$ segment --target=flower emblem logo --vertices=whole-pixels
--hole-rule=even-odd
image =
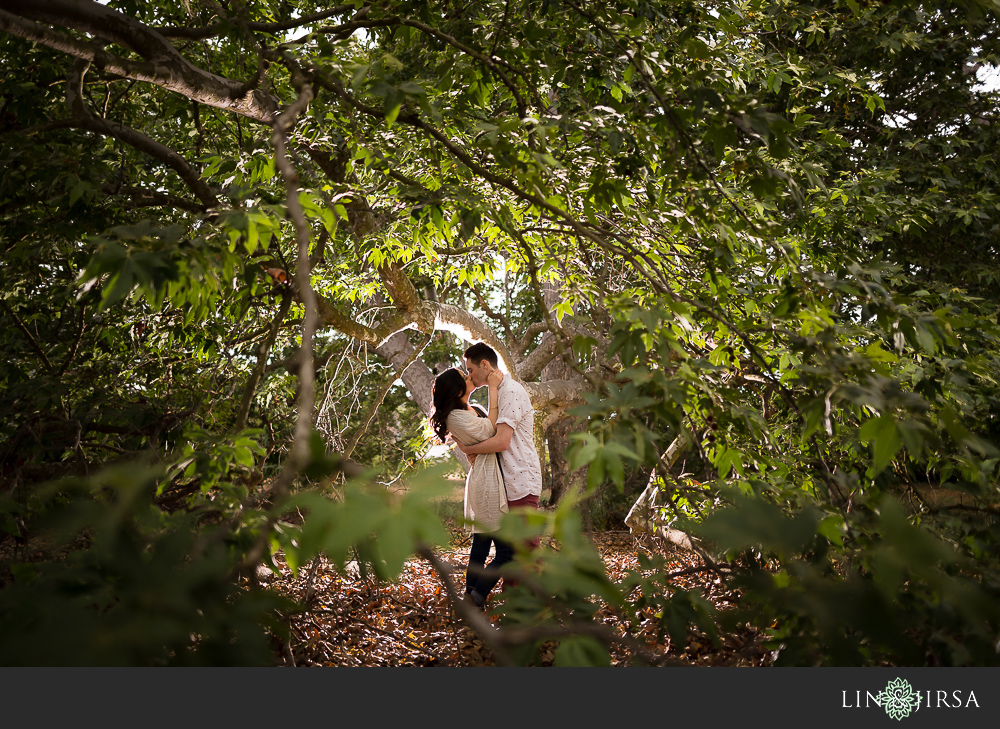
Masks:
[[[905,679],[898,678],[889,682],[884,690],[878,695],[878,699],[888,715],[893,719],[900,720],[919,708],[922,697],[919,693],[914,692],[909,683]]]

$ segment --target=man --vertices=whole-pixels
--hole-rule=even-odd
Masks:
[[[480,457],[484,454],[499,453],[507,494],[509,509],[522,508],[537,508],[542,486],[542,478],[540,461],[534,442],[534,413],[528,394],[522,385],[499,370],[497,353],[483,342],[468,347],[464,354],[466,367],[475,388],[486,385],[488,379],[499,380],[496,428],[496,435],[484,441],[468,446],[459,444],[458,448],[468,456]],[[496,570],[509,560],[508,547],[501,542],[497,544],[498,555],[486,568],[495,574],[481,576],[468,594],[479,607],[484,606],[489,593],[499,580]]]

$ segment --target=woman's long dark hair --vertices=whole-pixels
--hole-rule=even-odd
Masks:
[[[455,409],[469,409],[462,399],[466,389],[466,382],[462,373],[455,368],[450,368],[437,377],[434,382],[432,399],[434,409],[430,417],[432,428],[443,444],[448,434],[447,423],[447,416]]]

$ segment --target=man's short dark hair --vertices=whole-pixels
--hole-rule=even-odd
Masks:
[[[493,348],[483,342],[479,342],[471,346],[465,351],[464,356],[467,360],[477,364],[485,360],[489,362],[493,368],[498,367],[498,358],[497,354]]]

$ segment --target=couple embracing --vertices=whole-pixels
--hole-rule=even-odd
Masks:
[[[497,353],[485,343],[478,343],[465,350],[466,373],[452,367],[435,379],[431,420],[434,431],[443,443],[449,434],[462,452],[469,456],[472,466],[466,480],[465,518],[476,521],[466,575],[465,598],[483,609],[491,592],[500,579],[499,569],[514,558],[513,546],[495,536],[503,514],[514,508],[537,508],[542,482],[540,462],[534,443],[534,413],[525,387],[498,369]],[[484,385],[489,388],[488,413],[468,403],[471,392]],[[485,565],[491,546],[496,548],[494,560]]]

